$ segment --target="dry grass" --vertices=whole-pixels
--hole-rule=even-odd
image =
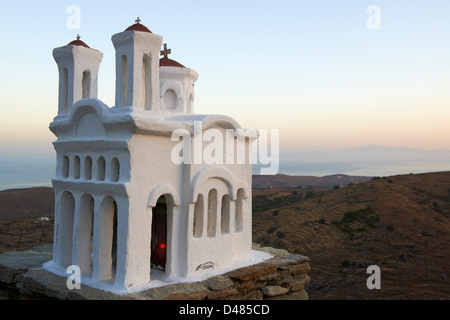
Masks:
[[[380,179],[332,190],[292,189],[276,189],[254,190],[254,204],[253,227],[254,241],[264,244],[288,249],[289,251],[306,255],[312,259],[311,281],[308,292],[313,299],[450,299],[449,269],[450,239],[449,219],[450,215],[450,173],[434,173],[430,174],[398,176]],[[382,271],[382,290],[368,290],[366,286],[366,267],[373,264],[379,265]]]

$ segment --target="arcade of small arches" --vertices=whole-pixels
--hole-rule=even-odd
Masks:
[[[193,229],[193,237],[197,239],[204,237],[213,238],[217,235],[219,230],[222,235],[230,234],[234,229],[234,232],[243,232],[243,209],[245,198],[245,192],[242,188],[237,191],[237,197],[236,201],[233,201],[228,193],[220,194],[217,189],[213,188],[206,193],[206,197],[203,193],[199,193],[194,206]],[[232,221],[232,212],[234,216]]]
[[[69,179],[67,178],[90,180],[104,181],[108,180],[110,182],[119,182],[120,178],[120,160],[116,157],[112,158],[108,166],[104,156],[99,156],[94,163],[92,156],[85,156],[82,163],[80,156],[76,156],[69,158],[69,156],[62,156],[62,165],[60,174],[62,178]]]
[[[115,277],[117,262],[117,231],[119,212],[120,208],[115,198],[110,196],[102,197],[96,196],[86,193],[80,195],[72,193],[68,191],[63,191],[59,197],[60,214],[59,219],[59,225],[55,235],[57,239],[55,248],[59,253],[56,257],[56,263],[61,266],[66,267],[73,264],[78,265],[83,275],[90,276],[100,281],[104,281]],[[97,252],[100,254],[93,254]]]
[[[114,281],[116,274],[119,243],[125,237],[118,237],[121,213],[126,211],[127,201],[113,196],[104,196],[72,192],[65,190],[57,194],[60,215],[56,235],[57,239],[55,248],[59,253],[55,262],[63,268],[73,264],[78,265],[82,274],[98,281]],[[241,188],[237,192],[236,201],[232,200],[229,194],[220,195],[217,189],[211,188],[206,197],[200,192],[194,207],[192,234],[193,238],[197,240],[204,238],[214,238],[218,236],[220,231],[222,236],[243,231],[243,209],[245,198],[245,190]],[[148,203],[153,212],[152,225],[147,226],[152,233],[150,248],[150,266],[165,270],[166,266],[166,255],[172,246],[170,233],[173,228],[174,216],[178,207],[178,195],[158,193],[156,204]],[[162,247],[159,243],[156,248],[155,225],[157,220],[155,214],[164,219],[164,246],[163,259],[159,251]],[[160,204],[164,204],[164,212],[160,211]]]

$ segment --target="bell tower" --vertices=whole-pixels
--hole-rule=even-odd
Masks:
[[[103,53],[97,50],[90,48],[86,43],[82,41],[78,34],[77,39],[62,47],[53,49],[53,56],[58,66],[59,72],[59,88],[58,111],[58,115],[62,115],[71,112],[74,104],[78,101],[85,98],[97,98],[98,88],[98,77],[99,67],[103,57]]]
[[[141,19],[137,18],[136,23],[128,28],[123,32],[113,35],[112,39],[116,52],[116,93],[115,104],[119,107],[129,107],[141,110],[154,111],[159,112],[160,99],[159,94],[159,56],[162,43],[162,37],[153,33],[146,27],[140,23]]]
[[[176,61],[167,57],[171,53],[171,49],[167,49],[167,44],[164,44],[164,50],[161,51],[162,58],[160,60],[160,94],[161,98],[160,105],[160,109],[162,113],[171,114],[177,114],[181,113],[190,114],[194,114],[194,97],[195,99],[194,84],[199,76],[195,70],[188,68]]]

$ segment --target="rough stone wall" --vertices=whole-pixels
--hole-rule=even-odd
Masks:
[[[308,274],[310,267],[310,258],[296,254],[290,254],[284,250],[256,247],[252,249],[271,253],[275,257],[260,264],[235,270],[225,274],[216,276],[200,282],[190,283],[180,283],[119,296],[112,293],[85,286],[78,290],[69,290],[66,285],[66,278],[57,276],[45,270],[41,267],[43,263],[51,259],[51,245],[33,248],[33,250],[22,252],[13,252],[0,255],[0,282],[11,287],[16,287],[22,294],[65,300],[81,299],[96,300],[235,300],[256,300],[267,299],[290,300],[305,300],[309,298],[303,287],[311,280]]]
[[[308,299],[307,294],[303,288],[310,280],[308,273],[310,269],[310,258],[296,254],[289,254],[287,251],[270,248],[258,248],[256,249],[274,254],[274,258],[262,263],[253,266],[241,268],[222,275],[216,276],[204,281],[198,283],[194,286],[188,287],[180,286],[176,285],[152,290],[153,291],[148,298],[152,299],[181,300],[251,300],[274,299]],[[167,291],[173,289],[172,293]]]

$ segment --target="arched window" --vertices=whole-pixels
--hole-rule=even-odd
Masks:
[[[105,177],[106,163],[104,157],[99,157],[97,161],[97,180],[102,181],[106,180],[105,179]]]
[[[193,232],[193,236],[196,238],[200,238],[202,236],[203,230],[203,225],[204,205],[204,198],[202,194],[199,194],[197,200],[195,204],[194,211]]]
[[[225,194],[222,198],[221,207],[221,230],[222,234],[228,234],[230,231],[230,196]]]
[[[66,156],[65,155],[62,159],[62,177],[64,178],[68,178],[69,176],[69,158]]]
[[[237,195],[236,205],[235,218],[235,231],[240,232],[243,230],[243,213],[244,199],[245,193],[244,189],[239,189]]]
[[[63,107],[63,111],[64,113],[68,113],[68,102],[69,90],[68,86],[69,84],[68,73],[68,69],[66,68],[64,68],[63,73],[63,84],[62,91]]]
[[[85,180],[91,180],[92,178],[92,158],[88,156],[85,158],[84,175]]]
[[[90,94],[91,80],[91,72],[89,71],[85,71],[83,72],[82,83],[82,97],[83,99],[92,97],[91,96]]]
[[[194,102],[194,98],[192,92],[189,96],[188,100],[187,101],[187,110],[185,110],[189,113],[193,113],[194,112],[193,108]]]
[[[80,179],[80,158],[77,156],[74,157],[73,172],[73,178],[76,179]]]
[[[151,110],[152,95],[151,78],[152,80],[151,71],[151,60],[150,56],[145,54],[143,57],[142,76],[142,87],[143,91],[142,95],[143,99],[143,105],[145,110]]]
[[[113,158],[111,162],[110,171],[110,175],[109,180],[113,182],[118,182],[120,177],[120,164],[118,159],[117,158]]]
[[[208,215],[207,236],[210,237],[215,237],[216,233],[217,219],[217,190],[215,189],[211,189],[208,195]]]
[[[123,107],[127,106],[128,80],[128,73],[127,56],[123,55],[122,58],[122,67],[121,72],[122,70],[121,78],[122,82],[121,93],[121,102]]]
[[[174,110],[176,109],[177,99],[177,95],[175,91],[171,89],[169,89],[165,91],[163,100],[165,108],[169,110]]]

